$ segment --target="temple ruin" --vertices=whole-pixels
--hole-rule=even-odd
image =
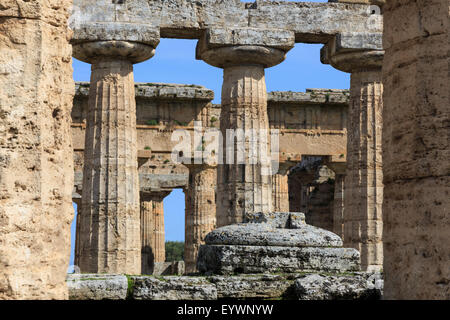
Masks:
[[[64,1],[20,0],[0,3],[0,126],[3,136],[0,145],[0,299],[194,299],[251,298],[344,299],[335,286],[345,287],[345,298],[360,299],[449,299],[449,175],[449,5],[447,0],[405,1],[334,0],[327,3],[221,0],[138,0]],[[133,66],[155,56],[160,38],[197,39],[196,59],[223,70],[221,104],[213,104],[214,92],[202,86],[188,84],[134,83]],[[296,42],[323,44],[319,61],[351,75],[350,90],[309,89],[304,92],[266,92],[265,69],[281,64]],[[164,198],[177,187],[185,192],[185,276],[166,277],[164,281],[152,276],[165,260]],[[75,263],[90,281],[83,281],[83,274],[66,275],[69,259],[72,201],[78,205]],[[73,83],[71,56],[92,65],[91,83]],[[180,131],[193,141],[192,153],[178,151],[173,135]],[[209,131],[221,136],[224,144],[210,150],[206,137]],[[95,280],[116,288],[94,296]],[[278,149],[274,160],[274,142],[260,133],[277,134]],[[216,162],[205,161],[206,151],[217,157]],[[240,139],[238,131],[259,133]],[[378,284],[384,278],[384,291]]]

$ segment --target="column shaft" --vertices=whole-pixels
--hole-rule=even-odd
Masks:
[[[344,232],[345,246],[353,247],[359,250],[361,254],[361,266],[363,270],[378,270],[382,268],[383,257],[382,252],[383,247],[382,240],[382,210],[383,193],[381,147],[382,119],[382,113],[383,105],[382,100],[383,86],[381,82],[381,69],[371,71],[361,71],[352,73],[351,77],[348,142],[347,147],[347,167],[345,185],[345,215]]]
[[[384,299],[403,299],[450,300],[450,270],[449,266],[450,248],[450,129],[449,125],[450,113],[450,91],[449,38],[450,34],[449,17],[449,0],[439,0],[422,2],[391,0],[384,5],[384,32],[383,45],[386,51],[383,63],[383,82],[385,86],[383,121],[383,149],[385,196],[383,205],[384,227]]]
[[[141,265],[140,222],[136,137],[136,107],[132,63],[126,60],[105,58],[93,62],[85,143],[85,159],[83,175],[82,210],[81,220],[80,267],[82,272],[140,274]]]
[[[166,192],[155,192],[153,193],[141,195],[140,213],[141,225],[141,273],[149,275],[153,273],[154,265],[155,262],[165,262],[165,236],[163,200],[168,193]]]
[[[63,0],[51,8],[46,1],[1,1],[0,34],[0,221],[0,299],[66,299],[68,295],[65,281],[70,255],[70,227],[73,217],[72,197],[73,181],[73,151],[70,127],[74,88],[71,61],[70,33],[67,27],[67,10],[73,1]]]
[[[218,226],[226,225],[241,222],[245,213],[262,212],[269,212],[272,208],[272,193],[270,169],[270,161],[260,161],[270,159],[270,147],[269,126],[267,110],[267,98],[264,71],[264,66],[243,65],[245,66],[224,67],[224,80],[222,90],[222,111],[220,119],[220,125],[224,140],[223,152],[224,164],[218,164],[218,189],[217,222]],[[234,134],[252,134],[252,129],[255,134],[267,134],[265,141],[254,137],[245,137],[245,143],[237,143],[238,139],[233,142],[227,134],[228,129],[234,130]],[[252,165],[250,159],[258,158],[258,162],[254,161]]]
[[[204,239],[207,234],[215,228],[216,224],[215,188],[216,184],[216,168],[206,165],[188,165],[189,169],[189,186],[185,189],[186,197],[186,206],[185,210],[186,215],[185,224],[185,246],[184,257],[186,273],[196,272],[196,265],[199,247],[204,243]]]
[[[344,240],[344,207],[345,209],[344,202],[344,185],[345,175],[339,174],[335,175],[334,193],[333,216],[333,232],[338,235]]]
[[[154,256],[155,262],[165,262],[165,236],[164,217],[163,200],[159,201],[152,201],[153,212],[154,216]]]
[[[75,245],[74,260],[74,264],[75,266],[79,266],[80,252],[80,239],[81,235],[80,230],[80,223],[82,208],[81,198],[77,198],[79,199],[73,199],[73,200],[77,205],[76,225],[75,238]]]
[[[288,179],[288,175],[286,174],[278,173],[272,176],[272,192],[273,212],[289,212],[289,200]]]

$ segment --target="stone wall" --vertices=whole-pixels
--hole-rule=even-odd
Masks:
[[[2,1],[0,13],[0,195],[0,299],[64,299],[68,297],[65,282],[70,253],[70,227],[73,217],[71,194],[73,186],[73,150],[70,130],[72,101],[74,90],[71,61],[72,50],[68,42],[71,36],[67,23],[71,0],[53,1],[18,1]]]
[[[383,205],[384,231],[384,269],[386,280],[386,289],[385,298],[390,299],[450,299],[450,271],[449,267],[450,249],[450,218],[449,211],[450,199],[449,106],[450,102],[449,77],[449,2],[445,0],[413,1],[391,0],[384,7],[385,23],[384,46],[386,51],[383,68],[383,82],[385,86],[383,121],[383,150],[385,195]]]

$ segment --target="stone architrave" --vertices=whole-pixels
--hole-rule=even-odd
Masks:
[[[322,61],[330,64],[334,67],[342,71],[351,73],[350,96],[350,102],[348,114],[347,161],[344,196],[345,208],[344,233],[344,245],[358,249],[361,254],[361,264],[362,270],[371,271],[378,271],[382,269],[383,259],[383,245],[382,241],[383,229],[382,212],[383,194],[382,149],[381,136],[382,138],[383,85],[381,79],[381,69],[384,52],[381,43],[381,34],[339,34],[322,49]]]
[[[243,221],[245,213],[262,212],[270,212],[272,208],[272,197],[269,123],[267,109],[267,96],[264,69],[281,63],[285,58],[286,52],[294,46],[294,33],[280,29],[277,33],[266,30],[246,28],[238,29],[208,29],[197,45],[197,59],[201,59],[209,64],[223,69],[222,104],[220,120],[220,129],[222,133],[224,143],[221,152],[223,162],[218,162],[217,183],[217,226],[223,226]]]
[[[79,265],[81,272],[141,274],[141,255],[139,185],[137,147],[135,92],[133,74],[133,65],[151,58],[159,41],[159,36],[153,28],[148,27],[148,34],[155,35],[153,39],[138,39],[133,42],[125,41],[130,24],[123,24],[120,29],[116,23],[114,33],[108,34],[108,41],[80,41],[74,38],[74,56],[78,59],[92,64],[92,69],[86,130],[83,177],[82,210],[80,221],[80,254]],[[98,37],[102,39],[101,33]]]
[[[0,5],[0,186],[0,299],[68,299],[68,294],[65,281],[70,255],[70,226],[74,216],[72,204],[73,174],[73,151],[70,127],[74,88],[71,61],[72,50],[69,41],[71,34],[67,24],[71,0],[51,1],[1,1]]]

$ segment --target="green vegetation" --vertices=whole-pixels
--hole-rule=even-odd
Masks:
[[[145,123],[148,125],[158,125],[159,123],[160,122],[156,119],[153,119],[149,120]]]
[[[144,150],[150,150],[152,149],[148,146],[146,146],[145,145]]]
[[[180,261],[184,260],[184,242],[178,241],[167,241],[165,244],[166,258],[166,262]]]
[[[189,124],[186,122],[181,122],[177,120],[174,120],[175,123],[180,126],[186,126]]]
[[[125,275],[127,278],[128,285],[127,294],[127,298],[125,299],[129,300],[132,299],[133,292],[134,288],[134,281],[131,277],[131,275]]]

